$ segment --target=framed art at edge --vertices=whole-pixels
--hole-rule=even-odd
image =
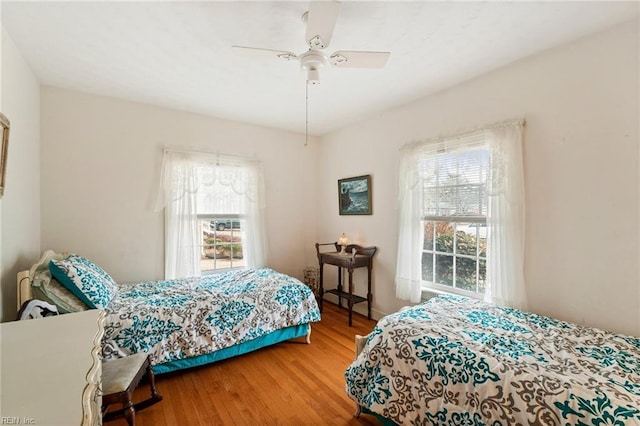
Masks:
[[[355,177],[342,179],[338,179],[339,211],[339,215],[372,215],[371,184],[371,175],[364,175]]]
[[[6,172],[7,156],[9,136],[10,123],[6,116],[0,113],[0,127],[1,131],[0,148],[0,198],[3,196],[5,188],[5,180]]]

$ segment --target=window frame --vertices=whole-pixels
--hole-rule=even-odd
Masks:
[[[481,240],[478,226],[475,233],[476,246],[475,255],[457,254],[458,225],[479,223],[483,224],[489,233],[488,212],[483,215],[453,215],[421,214],[421,232],[425,232],[428,221],[433,223],[433,243],[431,248],[426,248],[424,241],[421,248],[421,284],[422,292],[441,294],[452,294],[461,295],[478,299],[483,299],[486,291],[487,250],[485,245],[485,256],[480,256],[480,250]],[[467,290],[456,286],[457,270],[457,258],[466,258],[475,260],[476,265],[475,280],[475,291]],[[453,226],[453,232],[452,252],[437,251],[436,222],[448,223]],[[448,285],[435,282],[437,275],[437,255],[452,257],[452,269],[453,273],[452,284]],[[429,155],[424,159],[430,159],[442,154],[447,153],[459,155],[468,152],[483,150],[487,152],[489,162],[484,166],[488,170],[490,166],[491,156],[491,148],[485,144],[481,144],[448,151],[440,150]],[[431,273],[432,281],[424,280],[424,254],[431,254],[432,258]],[[480,262],[484,260],[484,286],[480,282]],[[478,201],[484,204],[485,208],[488,208],[488,195],[485,189],[483,199]],[[440,181],[437,185],[429,187],[437,193],[440,187]],[[428,187],[423,187],[423,194],[428,191]],[[451,186],[463,186],[461,183]],[[487,235],[484,239],[487,245]],[[483,287],[482,292],[478,291]]]

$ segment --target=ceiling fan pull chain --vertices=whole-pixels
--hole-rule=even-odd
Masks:
[[[305,80],[305,142],[304,147],[308,146],[308,88],[309,84]]]

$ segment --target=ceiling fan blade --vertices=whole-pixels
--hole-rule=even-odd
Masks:
[[[331,55],[329,59],[332,65],[337,67],[352,68],[381,68],[385,66],[391,54],[390,52],[355,51],[337,51]]]
[[[339,1],[311,1],[307,17],[306,41],[311,49],[317,50],[326,48],[330,43],[335,26],[340,11],[341,5]]]
[[[259,48],[239,46],[232,46],[233,51],[246,56],[279,58],[287,60],[292,60],[297,59],[297,55],[295,53],[287,51]]]

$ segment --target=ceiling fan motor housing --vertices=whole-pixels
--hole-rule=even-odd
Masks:
[[[314,85],[319,83],[319,69],[326,65],[327,61],[327,57],[321,52],[314,50],[310,50],[300,55],[299,60],[300,58],[301,69],[307,71],[307,82]]]

